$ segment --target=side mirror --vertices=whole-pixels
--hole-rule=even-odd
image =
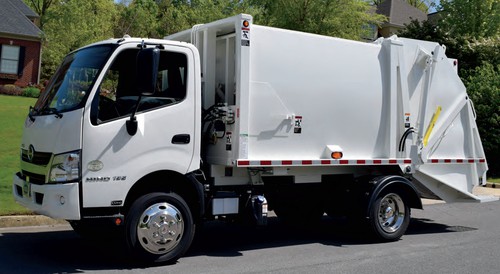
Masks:
[[[158,73],[158,67],[160,59],[160,49],[156,48],[145,48],[140,51],[137,55],[137,87],[139,94],[146,95],[150,95],[154,93],[156,85]]]
[[[129,120],[126,121],[126,128],[129,135],[133,136],[136,134],[138,126],[137,125],[137,120],[135,115],[139,107],[142,96],[147,96],[153,94],[155,90],[158,73],[158,67],[160,59],[160,49],[156,48],[142,48],[137,55],[137,90],[139,94],[135,108],[131,115]]]

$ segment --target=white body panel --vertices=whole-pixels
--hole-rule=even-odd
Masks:
[[[204,107],[208,108],[221,97],[219,87],[225,87],[225,102],[237,115],[235,123],[226,125],[226,131],[231,134],[231,150],[226,145],[229,141],[220,140],[208,146],[206,157],[211,164],[243,167],[271,167],[279,174],[296,174],[295,169],[284,173],[278,169],[283,167],[310,166],[329,166],[332,174],[345,172],[345,166],[352,168],[347,172],[364,174],[359,165],[399,165],[402,172],[414,177],[414,182],[425,195],[439,197],[447,201],[482,200],[471,194],[473,187],[485,182],[487,166],[468,97],[453,62],[444,55],[445,48],[436,43],[394,37],[379,40],[371,44],[255,25],[243,26],[244,21],[252,22],[251,16],[240,15],[193,28],[165,38],[193,43],[200,50],[202,67],[208,70],[204,79]],[[339,147],[343,153],[343,160],[331,160],[329,147]],[[227,186],[229,178],[222,176],[219,181]],[[315,169],[304,167],[314,178]],[[403,138],[404,133],[411,128],[414,132]],[[233,65],[236,72],[228,74]],[[227,78],[234,75],[234,83]],[[400,152],[400,141],[404,149]]]

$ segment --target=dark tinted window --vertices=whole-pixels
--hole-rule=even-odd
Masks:
[[[94,124],[102,123],[114,119],[130,115],[136,106],[139,94],[137,87],[137,54],[140,49],[127,49],[119,53],[119,54],[108,71],[107,71],[99,89],[99,93],[95,100],[93,108]],[[152,94],[147,96],[142,96],[139,106],[138,112],[145,111],[178,103],[184,99],[186,95],[187,58],[184,54],[161,50],[158,71],[159,71],[156,84],[156,88]]]

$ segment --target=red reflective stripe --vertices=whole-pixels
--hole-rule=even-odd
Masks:
[[[238,165],[243,166],[245,166],[250,165],[250,161],[238,161]]]
[[[409,159],[373,159],[375,160],[367,159],[353,159],[349,160],[345,159],[336,160],[328,159],[319,159],[317,160],[238,160],[237,163],[238,166],[289,166],[293,165],[297,166],[324,165],[366,165],[371,164],[375,165],[386,164],[411,164],[413,160]],[[433,163],[451,163],[468,161],[470,163],[479,162],[479,161],[484,163],[487,160],[483,159],[470,159],[466,160],[456,159],[431,159],[430,162]]]
[[[479,163],[485,163],[486,161],[486,159],[432,159],[431,158],[430,163]]]

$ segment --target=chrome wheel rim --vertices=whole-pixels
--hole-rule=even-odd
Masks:
[[[404,203],[400,196],[394,193],[390,193],[383,197],[380,203],[378,213],[378,221],[381,229],[387,233],[392,233],[397,232],[403,223],[405,218],[405,208]]]
[[[149,252],[155,254],[165,254],[174,249],[181,241],[184,231],[184,223],[181,212],[177,208],[170,204],[166,203],[157,203],[147,208],[142,214],[137,227],[137,237],[142,247]]]

